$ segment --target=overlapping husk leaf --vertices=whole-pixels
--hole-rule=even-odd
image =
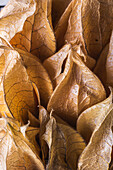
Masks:
[[[17,49],[17,51],[12,49],[8,50],[4,50],[4,53],[1,55],[0,60],[0,64],[1,62],[2,66],[0,69],[1,73],[0,78],[1,76],[1,84],[0,82],[1,90],[1,100],[0,111],[9,114],[11,113],[17,120],[26,122],[27,119],[28,121],[28,110],[32,112],[36,117],[38,108],[37,107],[40,103],[46,106],[51,95],[53,91],[52,85],[48,75],[46,71],[42,65],[39,60],[35,59],[37,58],[31,54],[21,50]],[[36,91],[35,84],[38,89]]]
[[[74,51],[70,50],[66,64],[64,72],[64,76],[63,79],[58,85],[55,89],[49,101],[48,106],[48,111],[52,111],[50,110],[53,109],[55,113],[63,119],[70,123],[71,125],[75,126],[76,122],[77,119],[81,112],[87,108],[105,99],[106,95],[104,88],[101,82],[100,81],[87,66],[86,66],[76,52],[76,56],[73,56],[73,52]]]
[[[45,170],[43,169],[52,170],[104,170],[113,169],[113,116],[113,54],[113,9],[113,0],[94,0],[96,1],[84,0],[10,0],[0,13],[0,170]]]
[[[57,26],[55,30],[56,39],[57,39],[58,48],[61,48],[62,45],[67,42],[69,43],[76,44],[82,44],[82,48],[85,53],[96,59],[98,58],[102,50],[109,42],[113,27],[112,16],[113,18],[113,13],[112,9],[113,3],[112,1],[105,0],[101,1],[95,0],[97,1],[93,1],[87,0],[89,1],[81,0],[72,0],[62,16],[59,21]]]
[[[22,133],[21,129],[16,122],[10,119],[2,118],[0,118],[0,155],[1,155],[0,160],[0,169],[5,170],[7,169],[8,170],[12,169],[13,170],[16,168],[18,170],[21,168],[22,169],[37,169],[44,170],[44,167],[38,155],[38,153],[36,149],[33,144],[31,144],[27,138],[27,137],[24,136],[24,133]]]
[[[47,18],[47,0],[43,1],[38,1],[34,0],[30,1],[25,0],[22,2],[18,2],[18,0],[12,1],[14,0],[11,0],[1,13],[1,27],[0,31],[2,36],[6,38],[10,42],[13,47],[19,48],[31,53],[39,57],[42,61],[46,58],[47,58],[53,54],[55,53],[56,47],[55,39],[53,31]],[[17,11],[14,10],[17,8]]]

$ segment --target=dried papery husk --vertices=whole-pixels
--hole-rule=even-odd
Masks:
[[[56,88],[53,93],[50,99],[47,107],[49,112],[50,112],[52,108],[54,112],[63,119],[67,121],[69,123],[74,126],[76,123],[76,121],[81,112],[87,108],[105,99],[106,95],[103,85],[93,72],[84,64],[78,55],[77,53],[76,56],[73,56],[73,53],[70,49],[70,53],[67,60],[66,65],[64,72],[64,77],[63,79]]]

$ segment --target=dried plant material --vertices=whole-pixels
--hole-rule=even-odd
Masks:
[[[3,9],[0,13],[0,37],[1,37],[7,41],[10,41],[15,35],[15,33],[17,33],[21,31],[22,31],[25,20],[35,12],[36,4],[34,1],[35,0],[23,0],[20,2],[17,0],[10,0],[9,2]],[[23,5],[23,9],[22,7]]]
[[[69,5],[67,8],[59,21],[59,22],[55,30],[56,40],[57,40],[58,48],[61,48],[62,45],[67,42],[71,44],[72,44],[73,48],[77,46],[75,45],[81,45],[82,50],[85,54],[86,55],[87,55],[87,51],[85,49],[85,44],[83,35],[82,24],[81,11],[82,5],[82,1],[80,0],[73,0]],[[65,28],[64,26],[65,24]]]
[[[46,167],[46,165],[48,161],[48,157],[49,149],[47,143],[45,141],[43,136],[46,131],[46,126],[49,120],[50,120],[50,116],[46,109],[42,106],[39,106],[39,114],[40,126],[39,137],[39,141],[41,146],[42,158],[44,164]],[[56,115],[54,115],[52,111],[51,112],[50,114],[53,114],[57,122],[68,126],[68,124],[61,119]]]
[[[112,20],[113,14],[112,7],[113,9],[113,1],[110,2],[109,0],[105,1],[107,0],[102,0],[104,1],[99,1],[100,3],[100,25],[102,40],[102,47],[103,47],[107,46],[105,45],[109,43],[111,35],[113,28],[113,24]]]
[[[88,170],[95,170],[93,169],[100,170],[100,169],[107,170],[109,168],[109,164],[111,160],[111,156],[113,141],[113,135],[112,131],[113,121],[113,111],[111,108],[105,118],[101,120],[100,125],[96,127],[90,139],[90,141],[88,145],[86,147],[81,155],[81,156],[78,163],[78,170],[83,170],[81,169]]]
[[[49,99],[52,94],[53,90],[52,84],[47,72],[41,63],[39,59],[33,55],[29,53],[19,49],[16,49],[19,53],[22,59],[23,63],[25,67],[30,80],[34,83],[35,83],[38,88],[39,94],[36,96],[40,96],[38,98],[38,104],[40,104],[40,101],[42,105],[45,106],[47,105]]]
[[[10,111],[5,101],[4,96],[3,81],[3,75],[5,68],[5,64],[6,66],[5,61],[5,54],[7,54],[7,51],[3,50],[5,49],[0,48],[0,55],[1,53],[0,60],[0,114],[3,116],[5,116],[5,114],[9,117],[13,117],[13,116]]]
[[[83,1],[82,10],[82,18],[83,30],[84,38],[87,50],[89,55],[95,58],[98,58],[102,50],[105,46],[105,45],[109,43],[110,38],[112,29],[113,28],[113,24],[112,20],[113,14],[112,8],[113,6],[113,2],[108,0],[97,1],[93,1],[87,0],[89,1]]]
[[[72,43],[73,45],[77,44],[77,45],[81,44],[82,46],[82,50],[87,54],[86,50],[85,49],[85,45],[83,36],[82,23],[81,11],[82,5],[82,1],[80,0],[76,0],[72,1],[72,11],[69,18],[68,23],[67,31],[66,32],[65,37],[65,41],[69,42],[67,43]]]
[[[79,0],[73,0],[68,7],[62,16],[55,30],[56,37],[58,46],[60,49],[65,42],[77,44],[82,44],[82,49],[85,54],[87,54],[87,53],[92,57],[97,59],[99,57],[102,50],[109,42],[113,26],[112,20],[113,14],[112,10],[113,2],[111,2],[103,0],[103,2],[97,1],[92,1],[88,0],[87,2],[84,0],[83,1]],[[64,26],[65,23],[65,28]]]
[[[100,2],[98,0],[94,1],[89,1],[89,0],[86,2],[87,1],[83,1],[82,10],[82,19],[83,29],[84,39],[86,46],[86,48],[90,56],[91,56],[94,58],[100,57],[99,56],[102,49],[102,43],[101,39],[102,41],[100,26],[100,10],[99,12],[100,6]]]
[[[4,135],[2,135],[0,143],[0,155],[1,153],[0,162],[0,169],[5,170],[6,170],[7,167],[7,170],[15,170],[13,169],[19,170],[20,168],[23,169],[25,168],[26,170],[35,169],[43,170],[44,168],[42,163],[34,147],[23,135],[20,131],[19,127],[15,129],[10,123],[11,120],[7,122],[8,121],[4,118],[0,118],[0,122],[1,128],[0,134],[2,130],[3,132],[4,130]]]
[[[46,131],[44,135],[43,134],[45,141],[46,141],[48,145],[50,150],[49,153],[49,161],[46,169],[56,169],[54,170],[61,169],[71,169],[75,170],[77,167],[77,161],[80,155],[85,147],[85,145],[84,141],[80,135],[73,129],[69,126],[62,124],[56,123],[55,117],[54,119],[52,116],[46,126]]]
[[[109,45],[109,50],[106,62],[106,69],[107,79],[107,83],[113,87],[113,31],[112,33]]]
[[[78,53],[80,57],[83,61],[89,68],[93,68],[95,64],[95,60],[92,58],[88,56],[84,55],[84,54],[81,49],[80,45],[78,45],[73,49],[70,44],[67,44],[63,46],[57,53],[45,60],[43,64],[46,69],[48,73],[49,74],[55,88],[63,79],[64,77],[64,71],[65,69],[68,56],[69,52],[70,54],[70,48],[73,52],[73,54],[75,57]]]
[[[112,60],[113,52],[113,21],[113,0],[95,0],[93,1],[87,0],[10,0],[0,13],[0,170],[18,170],[22,169],[31,170],[67,170],[84,170],[103,170],[112,169],[113,165],[113,104],[112,100],[113,72],[113,64]],[[110,85],[110,90],[107,86]],[[84,139],[88,145],[85,144]]]
[[[55,53],[56,47],[55,39],[54,34],[47,18],[47,0],[44,1],[40,0],[39,1],[35,0],[36,6],[35,12],[31,17],[27,17],[26,22],[25,20],[24,25],[22,31],[16,34],[16,32],[14,37],[10,42],[14,48],[15,47],[22,49],[35,55],[39,57],[41,60],[42,61]]]
[[[19,54],[16,51],[12,50],[5,50],[4,54],[0,57],[1,63],[2,64],[1,71],[1,103],[0,108],[1,106],[1,111],[6,112],[9,116],[10,112],[9,113],[8,108],[16,119],[22,121],[22,119],[25,123],[28,118],[27,117],[27,110],[31,111],[34,114],[36,114],[37,107],[40,103],[39,94],[35,95],[36,93],[36,89],[34,93],[34,89],[36,88],[31,82],[37,83],[36,84],[39,90],[41,99],[41,103],[46,106],[51,95],[53,91],[52,85],[48,75],[46,71],[39,61],[31,54],[30,54],[18,49]],[[4,93],[5,95],[5,100],[4,97]],[[38,94],[38,89],[37,92]]]
[[[51,12],[52,8],[52,0],[47,0],[47,17],[51,27],[53,30],[52,21],[52,10]]]
[[[63,36],[65,36],[68,25],[68,22],[71,11],[72,11],[72,7],[73,1],[71,2],[70,3],[64,12],[55,28],[55,35],[57,44],[57,48],[60,49],[65,43],[65,37]]]
[[[1,72],[1,90],[2,96],[0,97],[5,97],[1,99],[1,102],[3,102],[5,108],[8,107],[8,108],[14,117],[18,120],[22,122],[26,122],[27,118],[27,110],[29,110],[34,114],[36,114],[37,106],[36,107],[36,102],[34,99],[34,93],[32,84],[27,74],[25,67],[23,66],[21,58],[18,52],[14,50],[4,50],[4,54],[0,57],[0,63],[2,63]],[[6,110],[2,110],[0,111],[5,111],[7,114],[7,111]],[[7,106],[5,104],[6,102]],[[1,109],[3,109],[2,107]]]
[[[19,126],[20,130],[20,131],[23,135],[25,138],[25,133],[28,127],[29,127],[30,121],[28,121],[28,123],[22,126]]]
[[[112,60],[113,56],[112,52],[113,46],[113,33],[112,33],[110,41],[110,43],[106,45],[106,46],[102,52],[95,68],[94,71],[98,76],[101,80],[105,86],[106,87],[109,85],[113,87],[113,78],[112,80],[113,74],[112,76],[113,68],[113,64]]]
[[[39,127],[40,125],[40,123],[38,119],[29,111],[28,112],[28,118],[30,122],[30,126],[35,127]]]
[[[67,55],[68,57],[69,49],[72,47],[70,46],[72,45],[68,44],[66,45],[59,51],[52,56],[45,60],[43,64],[47,71],[54,85],[54,87],[55,87],[57,83],[56,84],[56,80],[60,75],[61,73],[62,75],[63,69],[64,71],[63,64],[65,62]]]
[[[94,67],[94,72],[100,79],[105,86],[106,86],[107,81],[106,68],[106,61],[109,49],[109,44],[107,44],[103,50],[98,60],[95,69]]]
[[[106,96],[104,88],[100,81],[85,65],[76,53],[76,56],[73,56],[73,52],[71,51],[69,56],[68,54],[68,62],[67,60],[65,71],[64,70],[65,77],[56,88],[53,93],[49,101],[48,106],[48,111],[50,111],[53,109],[55,113],[56,114],[69,123],[74,126],[75,126],[76,121],[80,113],[89,107],[105,99]]]
[[[10,111],[5,101],[4,96],[3,85],[3,81],[2,76],[3,78],[3,74],[2,70],[3,72],[3,67],[1,66],[4,66],[4,63],[2,59],[3,59],[3,54],[0,58],[1,67],[0,74],[0,114],[3,116],[5,116],[5,114],[10,117],[14,117],[13,116]]]
[[[39,114],[40,126],[39,139],[41,147],[42,155],[42,160],[45,166],[46,166],[46,165],[48,161],[48,154],[49,150],[48,146],[43,137],[44,134],[46,130],[46,124],[47,124],[49,120],[49,116],[46,109],[42,106],[39,106]]]
[[[65,77],[64,73],[61,73],[55,80],[55,82],[53,82],[54,87],[57,87],[58,83],[59,85],[60,83],[63,79]]]
[[[57,42],[58,49],[62,47],[62,45],[66,43],[67,42],[71,43],[72,46],[74,51],[78,53],[86,64],[90,69],[94,68],[95,62],[95,60],[93,58],[89,57],[86,50],[85,49],[85,45],[82,33],[81,13],[81,8],[82,2],[76,1],[72,1],[67,8],[61,18],[55,30],[55,34]],[[73,22],[74,19],[77,22]]]
[[[39,104],[40,106],[40,96],[38,88],[34,82],[32,82],[33,89],[34,91],[34,95],[37,107]]]
[[[68,44],[66,45],[59,51],[52,56],[45,60],[43,64],[46,69],[48,72],[52,81],[61,74],[62,70],[62,67],[63,63],[67,56],[71,47],[71,46],[72,45]]]
[[[72,48],[73,50],[73,55],[76,55],[76,53],[79,55],[82,60],[86,65],[86,66],[92,70],[94,67],[96,63],[95,59],[92,58],[86,54],[83,53],[81,45],[76,45]]]
[[[11,45],[8,41],[8,40],[1,37],[0,38],[0,47],[1,48],[5,50],[6,48],[6,50],[11,49],[13,49]],[[0,57],[3,53],[4,52],[0,49]]]
[[[37,142],[38,141],[39,129],[40,128],[32,127],[28,127],[26,130],[25,135],[26,133],[26,138],[28,139],[30,143],[32,143],[36,150],[39,156],[40,154],[40,148]],[[31,126],[31,123],[30,124]]]
[[[52,2],[52,10],[53,22],[54,28],[56,26],[60,18],[67,7],[72,0],[56,0],[58,1],[54,0]]]
[[[103,101],[91,107],[90,107],[83,112],[82,112],[77,121],[77,131],[80,133],[87,143],[88,143],[92,134],[96,127],[97,128],[99,126],[102,121],[107,115],[111,107],[113,107],[112,100],[112,88],[109,96],[108,98],[107,98]]]
[[[47,143],[45,141],[43,136],[46,130],[46,126],[49,120],[50,120],[50,115],[52,114],[53,114],[56,120],[57,122],[68,126],[68,124],[61,119],[56,115],[54,115],[52,110],[49,116],[49,114],[46,109],[42,106],[39,106],[39,116],[40,124],[39,139],[41,147],[42,155],[42,159],[45,166],[46,166],[46,165],[48,161],[48,155],[49,149]]]

